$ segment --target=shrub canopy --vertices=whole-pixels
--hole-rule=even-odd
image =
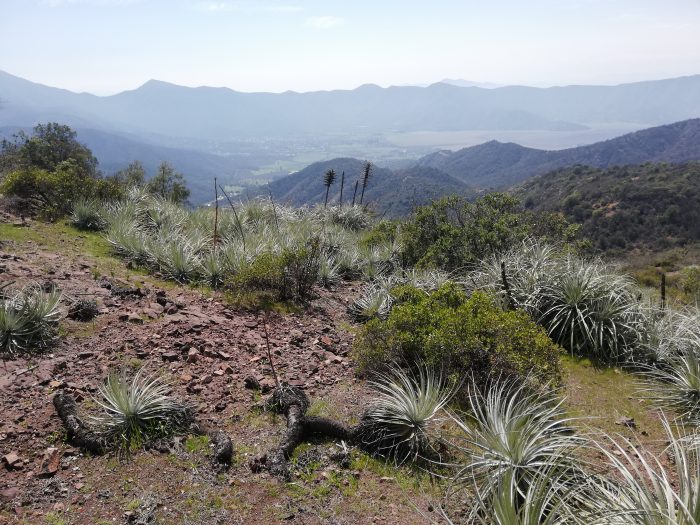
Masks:
[[[455,379],[461,380],[471,375],[478,384],[484,385],[490,377],[497,376],[503,379],[528,377],[536,382],[558,382],[560,378],[559,354],[561,350],[526,313],[521,311],[502,311],[491,296],[481,292],[474,292],[470,297],[455,283],[448,283],[429,294],[407,285],[395,293],[397,302],[386,320],[372,319],[360,329],[354,348],[361,370],[380,369],[392,362],[410,365],[421,361],[432,367],[441,368]]]

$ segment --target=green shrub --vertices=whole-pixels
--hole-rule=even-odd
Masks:
[[[574,239],[577,229],[560,216],[549,213],[536,213],[522,209],[514,197],[500,193],[492,193],[474,202],[456,196],[444,198],[426,206],[420,207],[402,229],[402,263],[409,266],[436,267],[451,271],[463,268],[495,253],[501,253],[528,237],[568,242]]]
[[[249,265],[243,266],[240,270],[228,283],[231,289],[244,291],[259,291],[272,292],[277,300],[305,300],[309,298],[314,285],[318,281],[320,260],[320,248],[317,240],[313,240],[305,245],[293,248],[284,248],[280,254],[268,252],[263,253],[256,257]]]
[[[284,280],[284,258],[280,255],[267,252],[260,255],[249,264],[241,267],[239,271],[229,282],[229,287],[233,289],[240,289],[245,291],[256,290],[278,291],[283,288]]]
[[[380,369],[391,362],[406,363],[423,362],[432,367],[444,370],[449,375],[459,380],[471,375],[478,384],[485,384],[489,377],[495,375],[503,379],[528,377],[534,382],[558,381],[560,377],[559,354],[560,348],[549,339],[545,331],[536,325],[524,311],[501,311],[492,297],[477,291],[470,297],[455,284],[447,283],[431,294],[409,292],[408,287],[403,287],[400,294],[401,302],[394,307],[386,320],[372,319],[360,330],[354,346],[355,355],[362,371]]]

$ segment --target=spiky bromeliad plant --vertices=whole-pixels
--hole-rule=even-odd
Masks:
[[[692,351],[687,353],[669,357],[663,362],[654,367],[649,367],[644,371],[641,391],[642,395],[650,400],[655,407],[675,412],[681,420],[696,425],[700,424],[700,356]]]
[[[541,289],[540,312],[538,322],[545,327],[553,340],[574,354],[587,356],[606,363],[623,361],[639,338],[636,319],[637,303],[630,279],[607,271],[596,263],[571,260],[567,266],[560,269],[558,275],[548,280]]]
[[[393,458],[398,464],[429,458],[434,455],[429,436],[429,425],[436,420],[453,396],[455,390],[441,374],[424,366],[419,366],[414,375],[394,366],[369,383],[375,392],[375,400],[363,415],[359,426],[358,435],[364,448],[380,455]]]
[[[466,417],[451,414],[459,433],[451,443],[459,456],[465,458],[451,466],[455,468],[454,480],[456,486],[474,486],[477,497],[470,511],[469,524],[484,519],[483,509],[501,504],[511,491],[513,496],[513,512],[519,515],[530,510],[524,508],[527,494],[542,481],[541,477],[545,472],[557,485],[546,490],[563,491],[565,487],[576,487],[585,476],[572,453],[584,444],[584,440],[574,434],[570,426],[572,418],[567,417],[562,406],[563,400],[539,390],[535,391],[526,383],[493,380],[480,390],[473,380],[468,387],[469,393]],[[580,498],[571,497],[568,506],[581,503]]]
[[[128,457],[131,451],[155,438],[169,435],[179,428],[184,428],[191,420],[191,412],[189,408],[169,395],[170,385],[154,375],[145,375],[142,368],[130,379],[124,372],[110,374],[103,385],[99,387],[99,396],[95,400],[102,410],[99,414],[91,415],[88,420],[109,446],[115,448],[120,455]]]
[[[70,220],[72,225],[81,230],[98,231],[103,230],[107,224],[104,216],[102,204],[98,201],[91,199],[80,199],[73,204]]]
[[[626,439],[608,437],[609,445],[598,444],[598,448],[607,461],[608,466],[615,475],[614,482],[600,486],[600,491],[596,496],[600,509],[600,518],[589,522],[596,525],[700,525],[700,438],[698,434],[685,434],[679,429],[674,429],[663,415],[662,422],[666,431],[668,442],[667,455],[673,460],[673,473],[655,455]]]
[[[42,351],[46,348],[56,339],[58,323],[61,316],[58,308],[62,294],[56,290],[45,292],[38,286],[28,286],[10,297],[0,297],[0,353],[11,356],[26,352]]]

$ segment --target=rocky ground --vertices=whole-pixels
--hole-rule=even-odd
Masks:
[[[120,523],[214,524],[251,523],[425,523],[422,513],[429,513],[429,483],[355,451],[337,462],[342,443],[324,442],[303,444],[296,453],[292,483],[282,482],[265,473],[252,473],[248,462],[274,448],[285,430],[285,418],[261,410],[263,397],[275,385],[266,354],[262,317],[258,314],[228,306],[220,294],[175,286],[125,268],[121,262],[108,256],[104,241],[97,236],[79,234],[70,228],[36,223],[28,226],[0,225],[0,286],[14,281],[13,287],[32,282],[61,289],[65,312],[75,300],[95,299],[101,315],[88,323],[65,319],[61,324],[61,341],[46,354],[0,361],[0,523],[65,525]],[[86,411],[95,406],[93,396],[109,371],[126,368],[156,372],[172,381],[175,396],[192,404],[201,423],[228,433],[234,444],[233,465],[227,469],[214,468],[206,439],[184,435],[154,450],[139,451],[127,462],[108,455],[91,458],[70,445],[51,402],[58,391],[72,394]],[[357,288],[346,284],[342,290],[322,291],[309,306],[296,313],[270,315],[268,322],[273,358],[281,379],[304,389],[312,400],[311,413],[354,423],[369,399],[366,384],[355,377],[349,352],[352,340],[351,323],[344,310]]]

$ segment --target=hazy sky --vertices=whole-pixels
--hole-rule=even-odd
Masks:
[[[352,88],[364,83],[395,85],[434,82],[446,77],[509,84],[551,85],[570,84],[609,84],[700,73],[700,0],[327,0],[0,0],[0,69],[34,81],[78,91],[107,94],[136,87],[151,78],[187,85],[226,86],[241,91],[271,91]]]

